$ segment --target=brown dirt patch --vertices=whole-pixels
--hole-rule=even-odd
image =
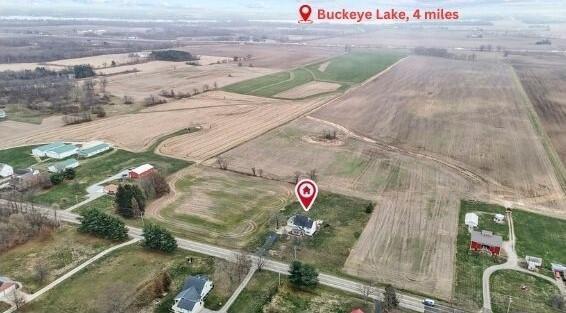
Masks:
[[[308,97],[314,95],[323,93],[336,91],[340,86],[340,84],[334,83],[316,81],[312,81],[307,83],[276,94],[274,97],[284,98],[291,99],[296,99]]]

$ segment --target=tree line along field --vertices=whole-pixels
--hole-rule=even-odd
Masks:
[[[339,84],[336,90],[344,90],[353,84],[360,83],[364,81],[383,70],[400,59],[403,56],[401,54],[369,52],[355,52],[330,59],[329,60],[297,68],[289,71],[281,72],[248,80],[227,86],[223,89],[230,92],[246,94],[265,97],[276,97],[283,92],[296,88],[312,81],[330,82]]]

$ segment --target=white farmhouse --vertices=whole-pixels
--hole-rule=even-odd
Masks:
[[[10,167],[12,166],[6,164],[0,163],[0,177],[4,178],[12,176],[14,173],[13,167]]]
[[[287,225],[293,229],[301,232],[309,236],[312,236],[317,230],[317,223],[313,220],[306,216],[300,214],[296,214],[288,219]]]
[[[187,279],[184,284],[182,290],[174,299],[174,303],[171,309],[175,313],[195,313],[201,311],[204,306],[204,299],[213,287],[213,283],[206,276],[200,275],[198,276],[192,276]]]
[[[7,297],[18,288],[18,284],[10,279],[9,278],[0,276],[0,298]]]
[[[70,156],[77,154],[78,150],[79,149],[75,146],[71,144],[65,144],[65,145],[55,148],[46,152],[46,156],[51,158],[58,159],[64,159]]]

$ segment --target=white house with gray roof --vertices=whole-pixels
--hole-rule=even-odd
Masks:
[[[213,287],[213,282],[203,275],[198,275],[196,276],[191,276],[186,279],[181,292],[174,298],[174,303],[171,309],[175,313],[196,313],[202,310],[204,306],[204,299]]]
[[[293,230],[297,230],[309,236],[313,236],[314,234],[317,230],[317,226],[318,226],[316,222],[310,218],[304,215],[298,214],[296,214],[288,219],[287,225],[293,229]]]

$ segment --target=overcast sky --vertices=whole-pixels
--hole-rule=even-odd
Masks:
[[[566,14],[566,1],[560,0],[409,0],[314,0],[310,1],[282,0],[154,0],[0,0],[0,15],[34,15],[91,17],[156,18],[186,18],[203,19],[234,18],[295,19],[297,15],[297,8],[304,3],[310,4],[313,8],[336,9],[380,9],[396,8],[400,9],[421,8],[442,8],[460,10],[464,16],[521,14],[526,15],[553,15]]]

